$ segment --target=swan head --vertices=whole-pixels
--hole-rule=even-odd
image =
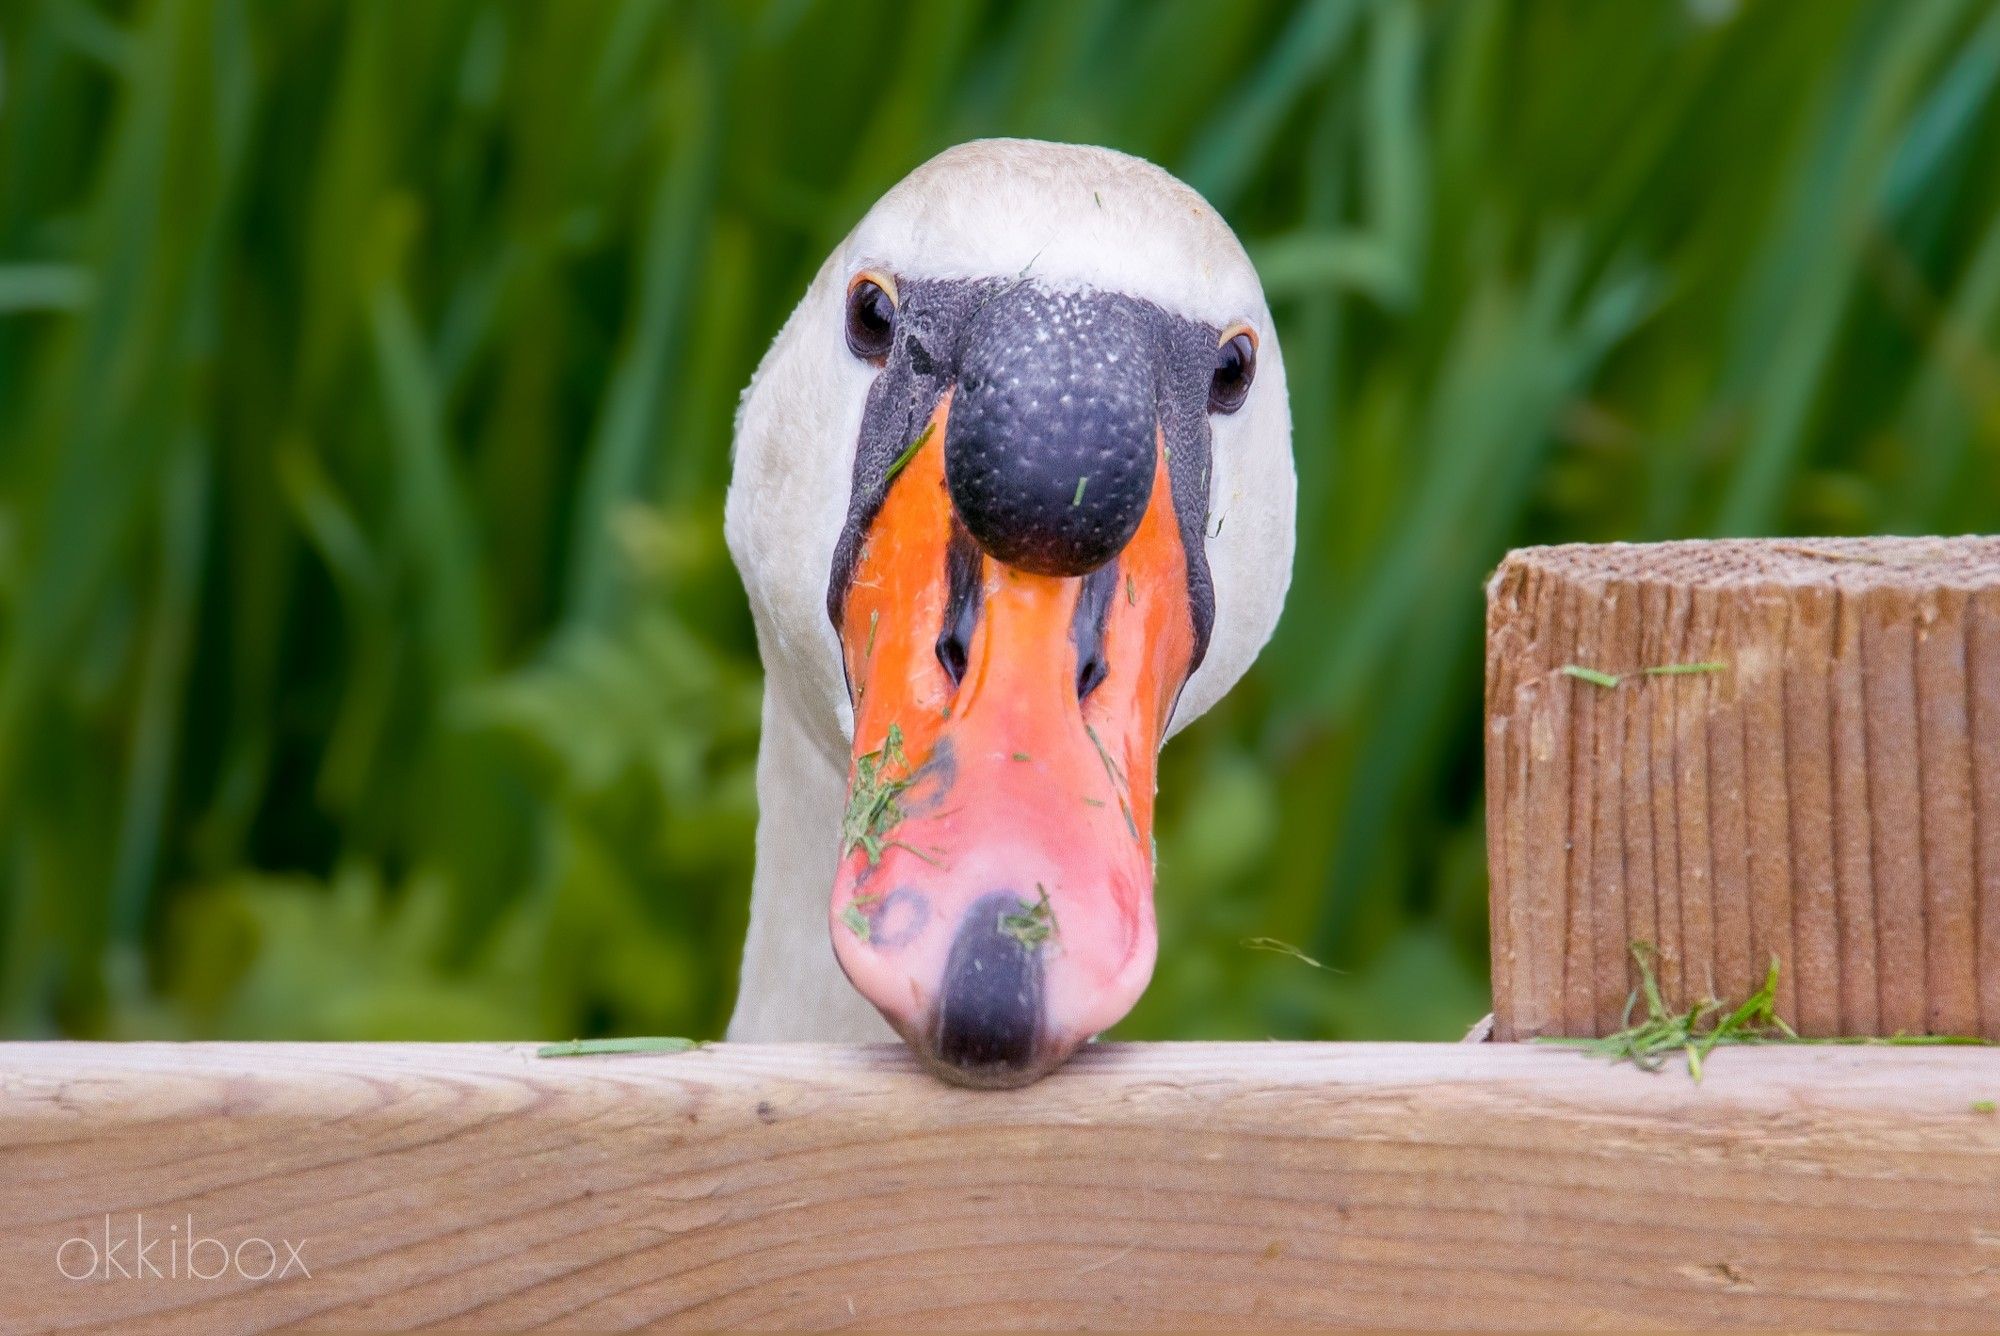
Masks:
[[[828,259],[753,378],[740,413],[725,529],[755,613],[768,684],[849,780],[825,923],[845,974],[939,1076],[967,1085],[1019,1085],[1037,1078],[1130,1010],[1153,971],[1154,764],[1164,739],[1214,704],[1241,676],[1273,630],[1290,576],[1295,495],[1284,365],[1258,277],[1230,228],[1198,194],[1149,162],[1100,148],[995,139],[961,145],[924,164],[886,194]]]

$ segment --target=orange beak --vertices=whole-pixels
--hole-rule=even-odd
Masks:
[[[894,474],[858,553],[839,628],[855,715],[854,760],[829,927],[844,972],[939,1076],[964,1084],[1007,1087],[1035,1080],[1126,1014],[1147,985],[1155,959],[1152,828],[1156,754],[1195,649],[1185,559],[1161,442],[1156,432],[1152,491],[1136,533],[1110,564],[1082,577],[1038,576],[1001,563],[973,545],[954,511],[944,464],[952,398],[948,391]]]

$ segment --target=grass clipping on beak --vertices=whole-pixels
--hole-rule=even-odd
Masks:
[[[900,842],[887,838],[905,814],[898,798],[914,781],[903,751],[901,726],[891,723],[881,746],[856,758],[855,773],[843,819],[841,853],[843,858],[860,848],[871,866],[879,863],[883,850]]]
[[[1057,930],[1047,888],[1039,881],[1036,885],[1038,900],[1021,910],[1001,913],[997,925],[1000,932],[1010,937],[1027,950],[1032,950],[1050,938]]]

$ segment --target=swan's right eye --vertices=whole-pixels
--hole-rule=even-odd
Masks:
[[[849,349],[856,357],[879,363],[887,357],[893,340],[896,306],[892,292],[873,276],[864,274],[854,280],[848,289],[846,315],[846,339]]]

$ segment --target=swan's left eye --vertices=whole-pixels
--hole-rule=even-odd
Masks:
[[[1209,408],[1212,413],[1232,413],[1239,409],[1246,398],[1255,374],[1256,362],[1256,344],[1254,336],[1247,330],[1240,328],[1219,342],[1210,388]]]
[[[846,320],[846,340],[851,352],[864,360],[879,361],[887,357],[893,340],[896,306],[892,293],[873,277],[864,275],[855,279],[848,290]]]

